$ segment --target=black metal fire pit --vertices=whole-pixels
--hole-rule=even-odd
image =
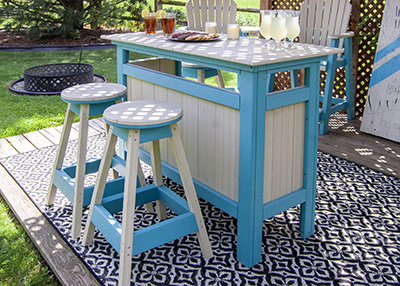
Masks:
[[[24,90],[31,92],[46,92],[44,93],[60,92],[66,88],[80,84],[93,82],[93,66],[88,64],[76,63],[63,63],[59,64],[52,64],[37,66],[24,70]]]

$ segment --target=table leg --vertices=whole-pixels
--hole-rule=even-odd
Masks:
[[[301,237],[306,238],[314,233],[315,219],[315,207],[316,185],[317,160],[318,140],[318,133],[319,107],[318,109],[319,100],[319,96],[311,96],[309,101],[306,102],[305,111],[306,118],[305,123],[304,172],[303,181],[303,185],[306,190],[306,201],[301,205],[300,222]],[[319,95],[319,64],[314,62],[310,67],[305,69],[305,79],[304,79],[306,86],[309,86],[311,95]]]
[[[240,110],[240,144],[239,159],[238,214],[238,226],[237,259],[246,266],[250,267],[261,261],[262,222],[263,218],[263,182],[264,160],[265,124],[265,105],[266,83],[266,72],[252,73],[242,72],[240,75],[241,97]]]

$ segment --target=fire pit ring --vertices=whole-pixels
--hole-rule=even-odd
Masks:
[[[31,92],[43,92],[47,93],[60,92],[66,88],[80,84],[93,82],[93,66],[88,64],[76,63],[63,63],[59,64],[52,64],[37,66],[24,70],[24,90]]]

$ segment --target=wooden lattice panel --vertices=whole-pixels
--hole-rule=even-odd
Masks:
[[[361,1],[360,10],[360,14],[362,18],[367,19],[360,31],[359,52],[358,59],[355,59],[358,64],[356,82],[355,101],[356,105],[355,108],[356,116],[362,116],[366,99],[368,92],[369,84],[377,45],[372,42],[374,35],[378,35],[385,5],[385,1],[370,1]]]
[[[359,41],[358,52],[358,58],[353,58],[353,64],[357,70],[355,78],[355,113],[357,117],[362,116],[366,99],[368,93],[369,83],[372,71],[376,47],[372,40],[379,32],[379,26],[381,22],[385,5],[385,1],[378,1],[362,0],[359,8],[361,19],[366,19],[364,26],[359,30],[353,30],[357,36],[360,31],[361,35],[354,38],[354,42]],[[340,97],[342,98],[346,96],[345,83],[345,74],[343,69],[337,70],[335,85],[333,93],[334,97]],[[272,2],[272,9],[291,9],[298,10],[303,0],[281,1],[276,0]],[[290,78],[289,73],[280,73],[276,76],[275,89],[279,90],[291,87],[290,86]],[[321,72],[321,93],[323,93],[324,87],[325,72]],[[357,7],[353,7],[353,11],[358,11]],[[357,47],[355,44],[352,48]]]

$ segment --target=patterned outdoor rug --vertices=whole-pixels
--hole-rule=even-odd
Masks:
[[[400,285],[400,180],[327,154],[318,153],[318,166],[315,234],[306,240],[300,239],[299,222],[299,206],[263,222],[262,262],[249,269],[236,261],[236,220],[216,207],[202,200],[200,202],[214,254],[213,258],[208,261],[203,258],[195,235],[189,235],[133,257],[132,262],[132,285]],[[100,233],[96,232],[93,246],[85,247],[78,241],[73,240],[69,235],[72,212],[71,205],[58,190],[55,206],[49,209],[44,206],[57,146],[54,146],[1,159],[1,164],[7,169],[35,203],[64,237],[71,247],[104,285],[117,285],[119,256]],[[105,139],[104,134],[90,138],[88,157],[99,157],[104,147]],[[143,207],[138,207],[136,218],[137,226],[145,226],[157,221],[156,214],[144,212]],[[76,154],[76,141],[72,141],[68,147],[65,164],[73,163]],[[181,194],[183,189],[171,180],[164,180],[167,185]],[[150,174],[147,166],[146,175]]]

